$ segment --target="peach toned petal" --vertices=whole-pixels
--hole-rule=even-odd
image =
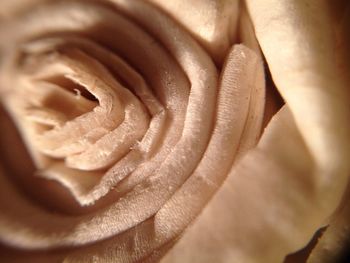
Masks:
[[[199,216],[162,262],[225,262],[281,262],[287,253],[297,248],[300,242],[308,239],[319,222],[319,211],[320,203],[314,202],[320,197],[320,193],[314,190],[318,182],[314,176],[310,176],[313,168],[313,162],[297,130],[292,116],[285,106],[273,119],[267,128],[256,149],[251,150],[231,171],[221,187]]]
[[[215,61],[221,64],[231,45],[237,37],[237,24],[238,18],[239,0],[220,0],[216,1],[206,0],[194,1],[180,0],[174,1],[148,0],[163,9],[177,20],[182,25],[188,30],[200,41],[213,57]]]

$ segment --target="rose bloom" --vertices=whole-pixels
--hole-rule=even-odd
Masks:
[[[348,179],[350,174],[350,101],[349,29],[350,5],[348,1],[302,0],[144,0],[1,0],[0,12],[0,262],[112,262],[213,263],[336,262],[344,252],[350,235],[350,212]]]

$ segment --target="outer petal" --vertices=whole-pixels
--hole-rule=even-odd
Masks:
[[[215,62],[222,62],[230,47],[233,41],[236,36],[236,32],[239,12],[239,0],[197,0],[193,1],[183,0],[170,1],[156,0],[149,0],[169,13],[198,39],[214,58]]]
[[[319,213],[315,200],[316,195],[312,190],[316,181],[314,177],[308,177],[312,168],[312,162],[300,135],[297,130],[289,109],[285,108],[275,116],[265,132],[257,148],[248,153],[231,172],[222,186],[203,212],[185,234],[179,242],[165,258],[163,262],[243,262],[247,263],[256,262],[282,262],[286,254],[295,249],[300,241],[306,241],[312,234],[313,230],[311,226],[317,225]]]
[[[252,17],[258,40],[269,64],[274,81],[291,109],[284,108],[271,122],[257,148],[248,154],[234,169],[218,192],[198,219],[163,262],[281,262],[287,254],[305,245],[317,229],[323,225],[338,206],[348,181],[349,165],[347,161],[350,151],[348,136],[350,132],[349,120],[348,92],[347,85],[339,69],[335,52],[336,44],[333,38],[333,28],[325,3],[321,1],[279,1],[275,0],[261,1],[247,0],[248,8]]]
[[[338,203],[346,184],[349,168],[347,157],[350,153],[350,142],[348,138],[350,131],[350,125],[348,121],[350,117],[350,108],[348,103],[349,91],[345,82],[339,77],[340,73],[336,63],[334,33],[331,19],[329,15],[325,1],[311,0],[304,1],[300,0],[269,0],[265,1],[247,0],[248,7],[255,27],[257,37],[268,63],[277,87],[290,107],[299,129],[318,165],[320,172],[320,183],[329,189],[339,189],[338,193],[328,201],[331,206]],[[330,181],[333,176],[337,176],[337,180]]]

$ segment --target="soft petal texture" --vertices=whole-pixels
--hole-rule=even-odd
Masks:
[[[349,154],[349,106],[347,102],[349,96],[346,82],[342,76],[335,53],[336,44],[333,40],[333,27],[325,3],[321,1],[248,1],[248,6],[260,45],[268,63],[275,83],[288,105],[276,115],[265,131],[256,149],[252,150],[232,171],[218,192],[195,222],[162,261],[165,262],[282,262],[286,254],[301,248],[308,243],[314,232],[328,222],[343,196],[349,174],[348,160]]]
[[[335,213],[330,220],[330,224],[319,239],[314,249],[313,249],[307,262],[311,263],[326,262],[324,263],[336,262],[343,259],[338,258],[344,256],[344,252],[348,252],[350,241],[350,198],[349,184],[347,190],[347,191],[340,205]],[[346,1],[341,0],[331,4],[331,9],[337,34],[336,38],[338,47],[337,50],[338,64],[342,72],[341,76],[350,84],[350,53],[348,48],[350,45],[350,33],[349,29],[350,17],[350,4]]]
[[[220,262],[281,262],[287,253],[292,250],[297,240],[302,239],[308,239],[313,230],[299,228],[305,218],[299,215],[307,214],[310,220],[316,220],[319,215],[318,211],[319,207],[310,208],[310,204],[314,204],[314,194],[311,190],[317,182],[314,177],[307,177],[313,169],[311,158],[295,125],[292,117],[288,109],[284,108],[272,119],[257,147],[245,156],[232,170],[223,185],[201,214],[170,253],[165,257],[164,262],[212,262],[215,258]],[[201,249],[206,252],[199,253]],[[288,190],[283,186],[288,185]]]
[[[339,70],[336,64],[334,33],[331,19],[328,13],[325,1],[278,1],[270,0],[262,2],[252,0],[248,0],[247,4],[253,21],[257,37],[268,63],[274,82],[284,98],[289,105],[304,138],[314,157],[320,171],[320,183],[324,184],[331,189],[332,187],[328,185],[334,183],[334,189],[340,188],[344,190],[349,170],[349,164],[346,160],[350,151],[350,143],[348,136],[350,129],[348,121],[350,114],[350,108],[347,102],[349,91],[345,82],[339,78]],[[338,194],[331,197],[330,204],[337,203],[341,197],[342,190]],[[332,176],[337,176],[337,180],[329,181]]]
[[[233,162],[236,154],[239,149],[255,142],[258,135],[256,127],[261,124],[261,115],[257,114],[263,105],[263,96],[262,81],[263,75],[261,63],[254,53],[241,46],[237,46],[232,51],[228,59],[222,78],[218,100],[218,111],[213,133],[206,152],[193,174],[156,214],[149,222],[144,222],[136,232],[128,236],[137,245],[137,249],[148,252],[153,251],[151,258],[162,255],[162,249],[168,249],[167,243],[181,233],[186,226],[194,219],[193,215],[200,212],[225,177]],[[117,242],[113,240],[108,245],[104,244],[96,248],[83,250],[69,257],[72,262],[79,260],[83,261],[93,257],[102,258],[107,261],[119,255],[119,249],[115,248]],[[252,133],[251,141],[247,141],[242,144],[238,144],[243,129]],[[233,113],[233,117],[229,122],[227,113]],[[248,87],[255,87],[259,91],[256,93]],[[240,98],[237,102],[229,103],[234,98]],[[152,224],[152,234],[147,230]],[[230,143],[233,147],[222,147]],[[253,80],[247,76],[255,76]],[[231,76],[232,71],[237,73]]]
[[[325,1],[269,1],[259,2],[252,0],[247,2],[255,28],[257,37],[268,62],[274,82],[289,106],[299,129],[315,163],[314,173],[317,177],[323,213],[319,218],[320,222],[327,223],[328,219],[337,207],[343,195],[348,181],[349,169],[350,142],[348,138],[350,131],[349,123],[350,109],[348,102],[349,92],[347,80],[342,77],[342,72],[338,65],[339,59],[337,52],[337,42],[333,40],[335,36],[334,25]]]
[[[149,0],[162,8],[173,16],[193,34],[198,39],[214,58],[218,63],[222,63],[232,43],[237,37],[236,26],[239,15],[239,0],[220,0],[216,1],[208,0],[196,0],[192,1],[184,0],[171,1],[153,0]]]
[[[333,15],[347,6],[338,0],[334,6],[324,0],[211,1],[107,0],[5,0],[0,9],[0,98],[5,110],[0,108],[1,135],[0,142],[0,223],[1,259],[7,262],[170,262],[282,262],[286,255],[304,247],[319,228],[329,225],[310,255],[309,262],[332,261],[343,247],[349,227],[348,195],[344,195],[349,176],[350,128],[348,59],[345,19]],[[283,102],[274,90],[275,84],[286,102],[285,106],[269,121]],[[269,71],[265,78],[262,54],[268,62]],[[267,126],[260,139],[261,128]],[[238,41],[244,45],[231,45]]]
[[[107,1],[43,1],[38,9],[25,8],[5,18],[7,24],[1,28],[1,48],[5,55],[2,61],[1,82],[2,101],[18,129],[34,162],[37,172],[27,157],[23,157],[23,163],[28,165],[28,175],[23,167],[17,167],[13,156],[2,158],[0,202],[0,240],[12,249],[2,250],[3,258],[8,262],[38,261],[93,262],[117,262],[153,261],[160,258],[174,243],[207,203],[225,178],[234,161],[255,145],[259,137],[263,119],[265,84],[262,62],[259,54],[242,45],[235,45],[229,53],[231,42],[229,28],[236,28],[237,9],[232,11],[233,18],[221,18],[219,14],[228,14],[229,7],[236,6],[238,2],[222,2],[214,9],[208,8],[209,2],[204,2],[201,10],[210,10],[214,18],[208,35],[199,35],[196,30],[191,33],[210,51],[209,55],[185,29],[166,14],[148,2],[115,0]],[[222,58],[228,52],[221,77],[211,57]],[[17,144],[19,153],[21,146],[15,134],[11,135],[14,126],[3,116],[7,123],[7,135]],[[33,201],[29,196],[46,202],[44,207]],[[0,142],[6,149],[10,144],[4,140]],[[30,193],[39,186],[39,193]],[[186,19],[179,24],[188,26]]]

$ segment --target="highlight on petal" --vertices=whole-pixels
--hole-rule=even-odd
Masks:
[[[338,206],[342,198],[349,179],[349,170],[350,142],[348,138],[350,131],[350,126],[348,121],[350,117],[350,108],[348,103],[349,93],[347,79],[342,77],[344,74],[339,66],[339,55],[336,51],[338,47],[335,39],[334,24],[330,15],[327,1],[276,1],[272,0],[261,2],[253,0],[247,0],[247,4],[254,26],[257,38],[268,63],[275,84],[288,105],[293,115],[298,128],[315,164],[313,175],[318,182],[314,191],[318,191],[320,208],[319,224],[314,226],[314,232],[328,222],[331,216]],[[300,240],[299,249],[308,243],[306,237],[304,241]],[[305,221],[313,221],[309,217],[305,217]]]
[[[298,127],[319,166],[325,184],[329,184],[329,174],[338,174],[337,185],[344,189],[349,166],[345,160],[349,154],[350,148],[348,137],[350,127],[347,121],[350,113],[347,101],[349,93],[343,80],[339,78],[339,70],[336,64],[336,58],[334,52],[336,48],[333,39],[334,33],[331,20],[327,11],[325,1],[278,1],[270,0],[259,3],[253,0],[248,0],[247,3],[253,22],[258,40],[266,57],[273,79],[282,95],[291,108],[292,112],[295,116]],[[341,194],[334,198],[334,202],[340,198]]]
[[[237,24],[239,16],[239,10],[240,0],[222,0],[214,1],[208,0],[194,1],[180,0],[174,1],[148,0],[163,9],[176,19],[183,26],[192,33],[209,52],[217,63],[221,64],[227,54],[232,43],[234,43],[237,38]]]

